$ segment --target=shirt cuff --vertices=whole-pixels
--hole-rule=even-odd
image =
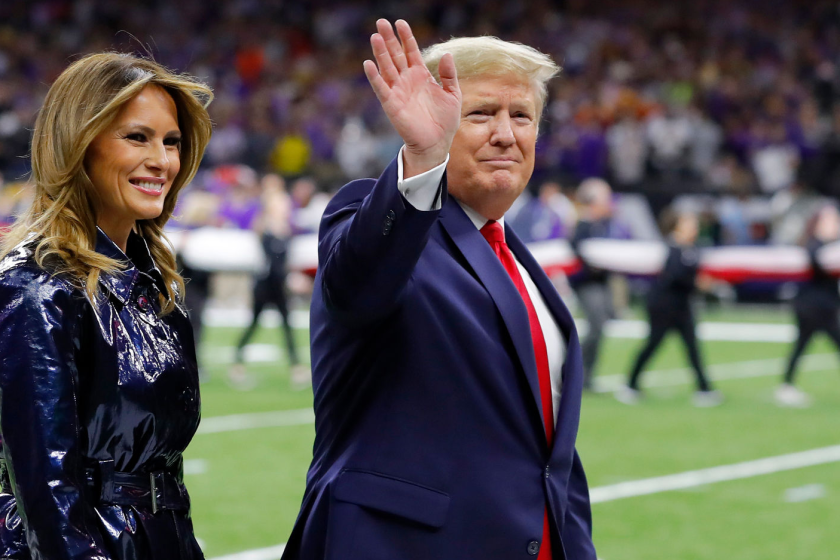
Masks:
[[[419,175],[407,179],[403,179],[403,151],[405,147],[403,145],[398,156],[398,189],[406,200],[416,209],[422,211],[432,211],[441,209],[441,198],[439,194],[440,184],[443,178],[449,159],[449,153],[442,164]]]

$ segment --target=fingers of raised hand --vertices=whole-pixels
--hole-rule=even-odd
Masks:
[[[378,72],[388,85],[391,85],[399,79],[399,72],[393,61],[384,39],[381,34],[376,33],[372,35],[370,40],[373,53],[379,68]]]
[[[381,103],[384,103],[390,88],[380,74],[375,63],[370,60],[365,60],[363,64],[364,71],[374,92]]]
[[[418,44],[408,23],[403,20],[397,20],[395,25],[404,49],[408,65],[413,66],[417,65],[424,66],[424,64]]]
[[[404,69],[408,66],[407,58],[405,52],[390,23],[384,19],[379,19],[376,23],[379,34],[383,38],[389,54],[394,65],[400,71]]]

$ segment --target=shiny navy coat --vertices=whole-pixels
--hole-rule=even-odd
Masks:
[[[126,272],[100,276],[100,296],[94,302],[60,275],[53,275],[34,264],[32,243],[23,243],[0,262],[0,430],[5,471],[0,504],[0,558],[67,559],[200,559],[204,557],[194,537],[189,511],[158,510],[140,505],[115,505],[102,502],[91,467],[103,461],[115,470],[140,476],[151,471],[166,470],[183,489],[182,453],[197,430],[200,417],[199,388],[193,336],[187,316],[180,308],[160,318],[157,295],[166,287],[143,239],[132,233],[125,254],[99,229],[96,252],[129,263]]]

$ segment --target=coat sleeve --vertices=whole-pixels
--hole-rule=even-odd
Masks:
[[[404,199],[397,186],[397,162],[395,158],[377,180],[356,181],[343,187],[328,206],[321,223],[319,235],[319,275],[325,303],[331,314],[346,324],[361,325],[376,321],[386,316],[397,306],[430,235],[432,227],[440,216],[440,210],[421,211],[416,209]],[[445,203],[446,191],[445,174],[440,187],[441,207]]]
[[[598,560],[592,539],[592,522],[588,486],[582,464],[577,451],[575,451],[568,489],[568,506],[565,517],[562,539],[568,560]]]
[[[78,322],[76,311],[79,301],[64,283],[45,274],[13,270],[0,281],[0,429],[3,453],[33,560],[108,560],[93,509],[85,498],[87,490],[77,407],[78,374],[75,359],[78,348]]]

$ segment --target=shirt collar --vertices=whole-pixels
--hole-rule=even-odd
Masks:
[[[112,274],[104,273],[100,274],[100,283],[124,305],[128,302],[135,282],[140,275],[144,276],[156,284],[162,293],[166,293],[166,287],[161,273],[155,264],[145,240],[139,235],[132,231],[129,236],[125,253],[97,226],[96,251],[102,255],[125,264],[125,269]]]
[[[455,199],[464,211],[475,227],[479,230],[490,221],[479,213],[464,203],[456,199]],[[502,230],[504,233],[504,217],[503,217],[496,221],[502,226]]]

